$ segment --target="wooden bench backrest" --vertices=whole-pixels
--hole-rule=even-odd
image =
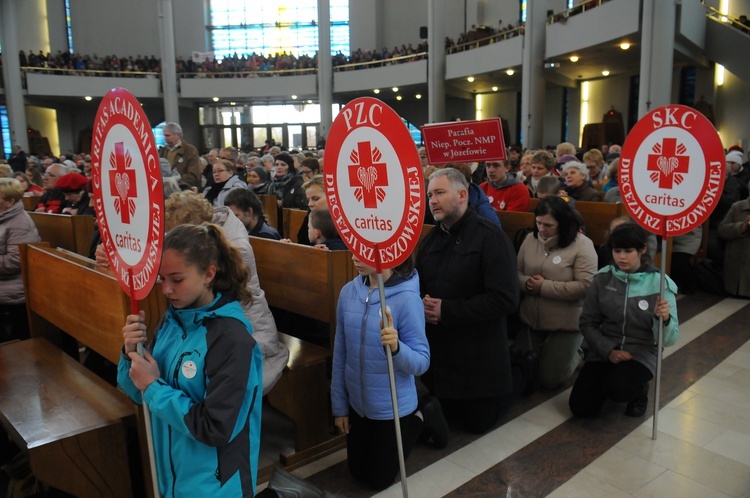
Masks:
[[[40,245],[21,245],[22,265],[27,308],[32,336],[44,336],[56,342],[57,329],[65,332],[114,363],[118,363],[122,342],[121,330],[130,311],[130,302],[111,273],[96,266],[92,260]],[[166,301],[157,285],[146,300],[139,302],[140,309],[145,310],[149,332],[153,329],[166,308]]]
[[[34,211],[36,208],[40,200],[40,197],[34,196],[26,196],[21,199],[23,203],[25,211]]]
[[[287,208],[283,208],[283,213],[284,237],[289,239],[296,244],[298,241],[297,236],[300,229],[308,212],[303,210]]]
[[[59,247],[87,257],[94,229],[94,218],[89,215],[77,215],[73,216],[57,214],[31,212],[28,213],[34,222],[43,242],[47,242],[53,247]]]
[[[526,212],[504,211],[496,211],[498,217],[502,226],[503,230],[514,245],[516,241],[516,236],[519,231],[528,228],[534,228],[535,218],[534,213]]]
[[[263,208],[266,220],[269,225],[275,228],[279,229],[281,228],[279,223],[278,216],[278,212],[277,197],[273,195],[259,195],[260,198],[263,205]]]
[[[336,306],[341,288],[356,275],[349,251],[327,251],[297,244],[290,244],[268,239],[249,237],[254,252],[259,279],[269,304],[275,307],[328,323],[335,329],[336,315]]]
[[[575,206],[578,211],[582,216],[585,222],[586,235],[592,240],[595,245],[603,245],[606,241],[610,222],[615,218],[628,215],[625,205],[620,203],[591,202],[581,201],[576,201]]]

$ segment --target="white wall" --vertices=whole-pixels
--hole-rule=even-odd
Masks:
[[[159,45],[156,2],[152,0],[99,0],[95,1],[71,1],[71,19],[75,51],[84,54],[96,54],[100,56],[115,54],[119,56],[159,55]]]
[[[350,0],[350,50],[353,52],[359,49],[366,50],[370,50],[383,45],[381,25],[382,13],[382,3],[369,0]],[[358,15],[351,15],[354,11]]]
[[[506,91],[504,92],[488,93],[482,94],[482,113],[483,119],[500,117],[507,120],[509,134],[511,143],[506,144],[506,146],[512,145],[515,141],[517,131],[516,126],[517,100],[517,91]]]
[[[24,51],[28,56],[30,49],[37,53],[41,50],[46,54],[50,49],[49,33],[46,22],[47,16],[47,7],[46,0],[24,0],[23,2],[19,1],[15,1],[15,6],[17,18],[15,21],[17,25],[16,31],[18,39],[18,49]],[[9,22],[14,22],[14,20],[6,20]]]
[[[46,5],[47,17],[51,20],[47,24],[49,40],[50,50],[53,54],[60,50],[65,50],[68,48],[67,27],[65,20],[65,15],[64,2],[56,0],[46,0]]]
[[[206,27],[210,23],[206,7],[203,0],[173,0],[173,16],[175,40],[175,50],[177,56],[181,56],[186,59],[190,57],[193,51],[208,51],[210,46],[210,36]],[[156,53],[159,53],[158,46],[159,48],[157,37]]]
[[[714,99],[714,108],[718,125],[718,130],[725,148],[735,144],[741,144],[747,152],[750,142],[750,130],[748,126],[748,117],[747,110],[750,106],[750,84],[739,79],[730,72],[725,71],[725,84],[721,87],[717,87]],[[707,98],[710,104],[711,99]]]

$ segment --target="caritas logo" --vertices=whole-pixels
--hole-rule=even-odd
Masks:
[[[409,132],[395,111],[377,99],[364,97],[352,101],[343,108],[331,127],[326,148],[325,182],[327,199],[332,219],[344,243],[359,259],[375,267],[390,268],[405,260],[413,250],[420,237],[426,199],[424,192],[423,172],[415,144]]]
[[[640,224],[652,232],[669,236],[681,235],[693,230],[705,221],[716,206],[723,188],[725,167],[723,148],[718,134],[708,120],[694,109],[684,106],[674,105],[657,108],[642,118],[632,130],[623,146],[619,167],[619,182],[622,199],[631,215]]]

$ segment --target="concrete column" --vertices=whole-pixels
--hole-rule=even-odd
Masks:
[[[161,66],[162,76],[161,80],[164,103],[165,117],[165,121],[179,123],[178,94],[176,72],[176,64],[172,0],[158,0],[159,33],[160,37],[161,61]]]
[[[328,133],[332,124],[333,84],[333,75],[331,51],[330,18],[330,4],[329,0],[317,0],[318,12],[318,36],[319,40],[318,59],[318,93],[320,108],[321,119],[320,126],[320,135],[327,137]]]
[[[639,89],[638,114],[639,119],[655,108],[672,103],[672,75],[674,51],[676,22],[676,1],[644,0],[642,13],[640,78]]]
[[[522,147],[543,147],[545,92],[544,61],[546,38],[546,7],[544,2],[527,2],[527,17],[525,26],[524,43],[522,61],[522,90],[521,113],[521,135]]]
[[[5,86],[5,98],[8,115],[11,139],[11,145],[17,144],[28,153],[29,149],[24,97],[22,87],[22,79],[18,54],[21,49],[18,42],[16,0],[0,0],[0,20],[3,55],[3,74]]]
[[[444,16],[445,0],[428,0],[428,73],[427,77],[428,85],[428,122],[433,123],[445,121],[445,82],[446,62],[445,39],[445,21]]]

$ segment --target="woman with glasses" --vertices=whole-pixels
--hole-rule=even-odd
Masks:
[[[306,209],[307,201],[302,185],[305,181],[301,174],[296,171],[293,158],[288,153],[280,153],[275,156],[275,168],[276,174],[269,189],[269,194],[277,196],[277,203],[280,208],[285,208]]]
[[[224,206],[224,200],[229,191],[238,188],[247,188],[247,184],[240,179],[237,175],[234,166],[231,162],[224,159],[219,159],[212,167],[212,172],[214,183],[211,187],[204,191],[204,195],[209,202],[215,207]]]

